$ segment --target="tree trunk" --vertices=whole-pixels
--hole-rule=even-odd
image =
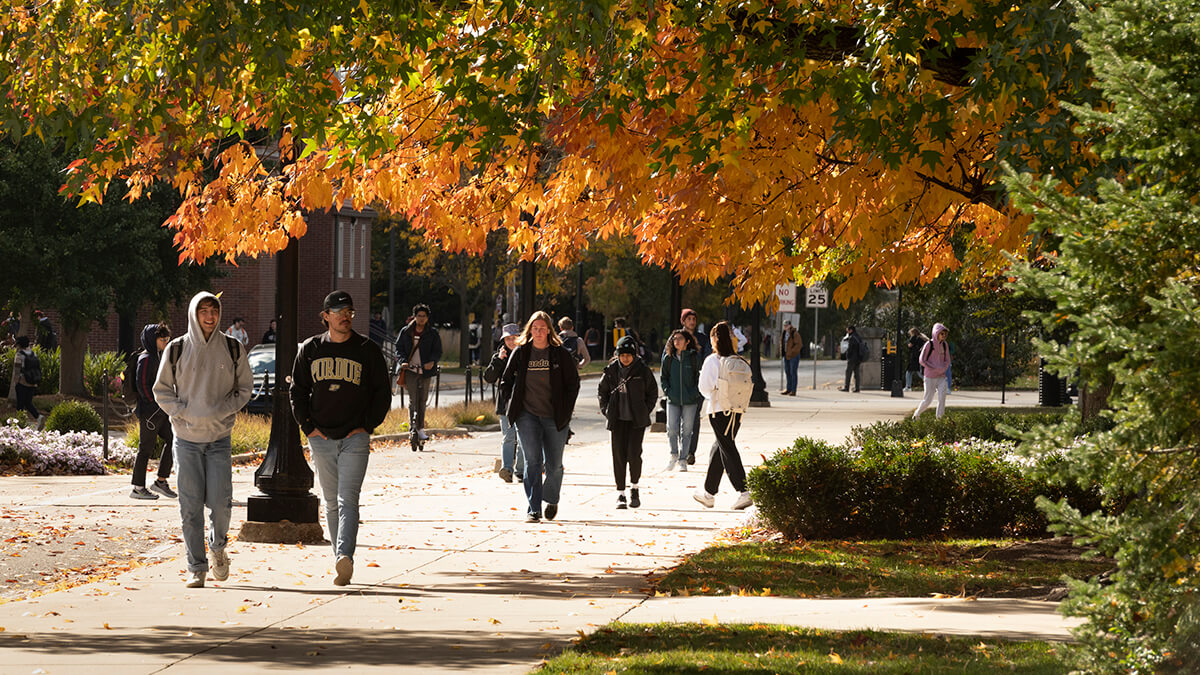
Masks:
[[[1085,387],[1081,387],[1079,393],[1080,405],[1082,420],[1085,422],[1095,417],[1102,411],[1108,408],[1108,400],[1112,387],[1112,383],[1106,383],[1098,387],[1093,388]]]
[[[64,322],[60,347],[61,351],[60,380],[60,393],[84,397],[88,395],[84,382],[83,369],[84,357],[90,325],[77,326],[72,322]]]

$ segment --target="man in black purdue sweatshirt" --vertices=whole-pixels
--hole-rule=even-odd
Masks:
[[[305,340],[298,353],[292,371],[291,402],[294,417],[308,438],[324,499],[327,524],[335,555],[335,585],[345,586],[351,580],[359,519],[359,497],[368,462],[370,434],[386,417],[391,405],[391,391],[388,369],[379,346],[351,329],[355,312],[351,295],[341,290],[330,293],[325,299],[321,316],[328,331]]]

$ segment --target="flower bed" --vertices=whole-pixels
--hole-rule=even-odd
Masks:
[[[103,453],[103,438],[97,433],[40,431],[19,426],[14,420],[9,420],[8,424],[0,427],[0,473],[12,473],[34,475],[101,475],[107,473]],[[131,465],[136,451],[132,454],[119,443],[110,443],[110,466]]]

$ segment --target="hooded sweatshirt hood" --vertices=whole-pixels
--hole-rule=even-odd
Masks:
[[[197,311],[201,302],[212,298],[220,308],[220,301],[211,292],[196,293],[189,304],[187,334],[175,339],[168,345],[160,364],[153,394],[160,407],[170,416],[176,436],[195,443],[213,442],[230,435],[236,414],[248,402],[252,384],[252,375],[245,352],[240,343],[224,335],[219,328],[219,320],[207,340],[199,322]]]
[[[939,322],[934,324],[931,333],[931,338],[921,351],[920,363],[923,368],[924,377],[944,377],[951,362],[948,341],[939,341],[939,334],[948,332],[947,326]]]

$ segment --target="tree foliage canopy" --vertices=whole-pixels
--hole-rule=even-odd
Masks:
[[[74,166],[69,185],[85,199],[99,200],[111,180],[127,180],[135,197],[157,179],[169,179],[186,199],[170,222],[187,259],[273,252],[306,231],[301,213],[343,203],[401,212],[449,250],[483,251],[488,231],[508,226],[511,247],[523,256],[568,263],[593,239],[632,234],[644,262],[674,267],[685,281],[734,276],[736,293],[744,302],[767,297],[780,280],[837,273],[848,280],[835,294],[842,301],[861,296],[871,283],[924,282],[963,263],[949,244],[954,233],[968,233],[971,268],[999,262],[999,252],[1023,248],[1027,221],[1009,207],[996,177],[1000,161],[1035,170],[1051,168],[1081,184],[1096,159],[1085,140],[1073,137],[1064,101],[1091,104],[1086,64],[1072,48],[1071,8],[1054,0],[737,0],[503,0],[447,2],[269,0],[191,4],[136,0],[70,0],[20,4],[0,19],[0,77],[8,93],[2,124],[25,133],[77,137],[93,149]]]

